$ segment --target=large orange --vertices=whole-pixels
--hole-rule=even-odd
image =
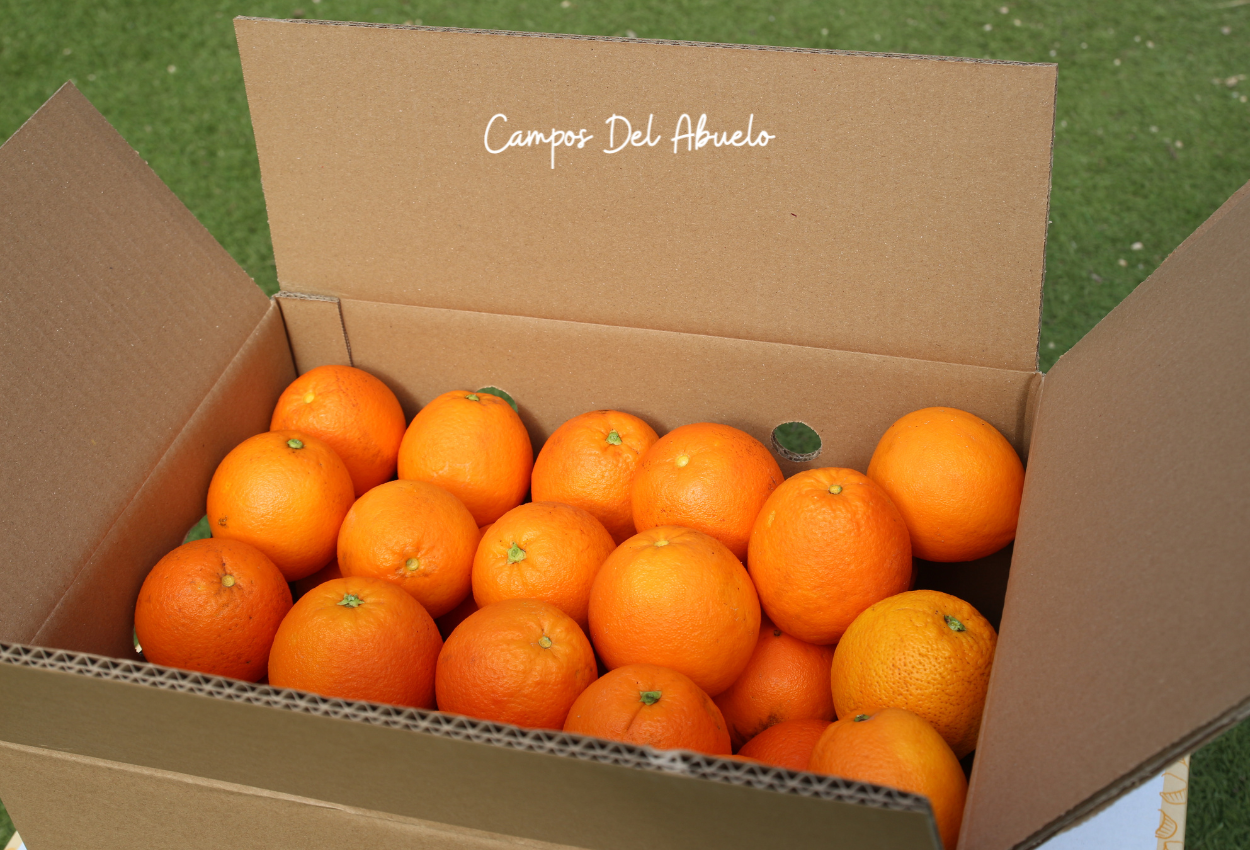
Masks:
[[[773,725],[789,720],[816,719],[827,723],[834,718],[834,707],[829,686],[829,673],[833,655],[832,647],[813,645],[786,634],[765,618],[761,624],[755,648],[746,668],[729,688],[714,699],[726,719],[734,746],[739,747]]]
[[[954,753],[926,721],[910,712],[895,708],[843,718],[829,726],[816,745],[809,763],[809,771],[839,776],[846,779],[886,786],[925,796],[929,799],[944,847],[951,850],[956,847],[967,791],[966,777]]]
[[[513,508],[492,525],[484,535],[474,557],[472,575],[473,596],[480,607],[507,599],[522,598],[543,600],[555,605],[575,620],[583,630],[587,630],[587,612],[591,587],[601,565],[615,547],[612,537],[596,518],[582,509],[552,502],[532,502]]]
[[[343,576],[370,576],[388,581],[402,588],[420,602],[432,617],[439,617],[455,608],[469,594],[473,559],[479,535],[478,528],[467,508],[452,494],[436,485],[420,481],[403,480],[387,482],[369,491],[354,504],[343,521],[338,538],[338,560]]]
[[[591,637],[605,665],[610,669],[630,664],[650,664],[668,667],[687,676],[711,696],[723,692],[738,678],[754,651],[760,623],[759,601],[749,576],[735,556],[718,540],[696,530],[664,525],[640,533],[621,544],[603,563],[591,589],[589,612]]]
[[[576,698],[598,677],[592,646],[576,623],[555,606],[538,600],[510,599],[483,607],[466,618],[450,635],[438,659],[436,690],[439,710],[518,726],[559,730]]]
[[[731,751],[730,739],[721,713],[709,696],[687,677],[674,670],[650,664],[632,664],[610,671],[585,690],[574,703],[563,726],[565,731],[661,749],[685,749],[717,755],[728,755]]]
[[[635,476],[631,497],[634,525],[641,531],[663,525],[679,525],[699,530],[720,540],[740,561],[746,559],[748,542],[755,519],[768,496],[784,480],[779,465],[765,446],[741,430],[717,423],[698,423],[679,427],[658,440],[645,454]]]
[[[290,582],[318,572],[334,557],[339,527],[354,499],[352,480],[345,465],[329,445],[316,438],[296,431],[272,431],[251,437],[234,448],[219,465],[211,481],[207,498],[207,515],[214,538],[243,540],[264,552]]]
[[[808,718],[783,721],[766,729],[742,746],[738,754],[755,759],[763,763],[800,771],[807,771],[812,753],[817,743],[830,724],[830,720]]]
[[[975,748],[980,726],[997,638],[995,630],[970,603],[934,590],[917,590],[899,594],[873,605],[856,619],[837,646],[831,668],[831,691],[839,718],[892,706],[906,709],[928,720],[960,759]]]
[[[186,543],[164,556],[151,570],[138,593],[134,624],[137,639],[147,659],[153,663],[255,682],[264,678],[275,633],[292,604],[290,589],[278,568],[259,549],[239,541],[208,538]]]
[[[307,592],[292,608],[278,630],[270,657],[269,680],[273,686],[299,689],[331,697],[434,709],[435,668],[442,642],[432,618],[418,602],[401,589],[385,581],[367,577],[348,577],[328,581]]]
[[[529,489],[533,458],[532,444],[519,416],[506,401],[494,394],[453,391],[438,396],[416,415],[405,433],[400,448],[398,463],[398,478],[425,481],[439,485],[458,497],[470,511],[479,526],[491,523],[523,501]]]
[[[405,418],[398,399],[384,383],[364,370],[348,366],[324,365],[310,370],[296,379],[280,396],[271,419],[271,430],[297,430],[323,440],[341,457],[351,476],[356,497],[395,475],[399,447],[406,428]]]
[[[750,541],[748,564],[765,612],[786,633],[815,644],[835,644],[856,616],[873,603],[909,588],[912,564],[908,532],[902,517],[882,488],[860,473],[850,469],[828,468],[802,471],[781,484],[768,499],[755,522]]]
[[[532,498],[536,501],[554,501],[582,508],[602,522],[617,544],[636,533],[631,504],[631,493],[634,476],[642,456],[658,440],[658,435],[646,422],[630,414],[612,410],[601,410],[583,414],[565,422],[546,440],[535,461],[532,473]]]
[[[936,407],[919,410],[900,418],[881,436],[866,473],[890,495],[908,525],[914,554],[921,559],[943,562],[969,561],[984,557],[1001,549],[1015,538],[1025,472],[1019,457],[1004,437],[990,424],[972,414],[953,408]]]

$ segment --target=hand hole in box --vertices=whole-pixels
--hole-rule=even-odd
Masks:
[[[777,425],[772,432],[771,441],[773,450],[784,458],[794,462],[808,462],[816,459],[821,452],[822,442],[818,433],[805,423],[797,420]]]

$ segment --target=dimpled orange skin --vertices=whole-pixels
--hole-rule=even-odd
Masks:
[[[830,720],[808,718],[783,721],[766,729],[746,743],[739,751],[739,755],[749,757],[763,763],[798,771],[806,771],[816,744],[830,724]]]
[[[829,686],[829,673],[833,655],[833,647],[812,645],[786,634],[765,618],[761,622],[756,646],[745,669],[730,687],[714,699],[727,721],[734,747],[739,747],[775,724],[796,719],[816,719],[827,723],[834,718],[834,707]]]
[[[716,755],[730,755],[731,747],[728,732],[720,712],[711,698],[687,677],[671,669],[649,664],[631,664],[608,672],[580,695],[568,713],[564,731],[660,749],[684,749]]]
[[[658,439],[658,435],[646,422],[630,414],[612,410],[601,410],[583,414],[564,423],[549,437],[536,458],[531,479],[532,500],[559,502],[584,509],[601,522],[618,544],[636,533],[631,504],[631,493],[634,476],[643,455]]]
[[[588,627],[587,612],[591,587],[601,565],[616,547],[611,535],[595,517],[580,508],[551,502],[533,502],[518,506],[502,516],[482,538],[473,561],[472,580],[473,596],[480,607],[511,598],[539,599],[555,605],[575,620],[584,632]]]
[[[635,527],[640,531],[663,525],[678,525],[698,530],[721,540],[740,561],[746,560],[748,542],[755,519],[767,498],[784,479],[779,465],[765,446],[742,430],[715,423],[698,423],[679,427],[658,440],[642,458],[631,492],[631,503]]]
[[[552,604],[534,600],[512,599],[485,606],[467,617],[450,635],[438,659],[436,687],[438,707],[442,711],[532,728],[561,729],[573,701],[598,677],[592,646],[575,622]]]
[[[874,605],[856,619],[835,650],[830,677],[835,708],[840,718],[888,707],[904,708],[928,720],[960,759],[976,746],[997,639],[995,629],[969,603],[939,591],[917,590],[899,594]]]
[[[960,829],[967,790],[967,781],[958,760],[948,746],[925,720],[903,709],[885,708],[861,721],[849,716],[831,724],[817,743],[809,763],[809,771],[894,788],[925,796],[929,799],[944,847],[954,850]]]
[[[296,430],[318,438],[330,445],[344,462],[351,476],[357,498],[395,475],[400,443],[406,428],[406,421],[398,399],[384,383],[364,370],[348,366],[327,365],[314,368],[297,378],[280,396],[271,419],[270,430]]]
[[[754,524],[747,562],[766,614],[785,632],[812,644],[835,644],[856,616],[871,604],[910,587],[912,565],[909,537],[903,518],[884,491],[861,473],[850,469],[828,468],[802,471],[781,484],[768,499]]]
[[[434,687],[436,661],[443,644],[432,618],[416,600],[388,582],[368,577],[346,577],[325,582],[309,591],[295,604],[279,628],[270,657],[269,682],[276,687],[293,688],[332,697],[430,709],[435,708]]]
[[[519,416],[505,400],[491,394],[453,391],[438,396],[420,411],[409,426],[401,443],[398,461],[398,478],[425,481],[439,485],[459,498],[469,510],[479,526],[492,523],[509,510],[522,502],[528,492],[534,456],[529,436]]]
[[[301,579],[323,569],[334,556],[339,527],[354,499],[354,488],[346,466],[330,446],[317,438],[295,431],[271,431],[253,436],[238,445],[223,459],[211,480],[207,497],[207,513],[213,538],[241,540],[258,548],[270,558],[290,582]]]
[[[272,561],[254,547],[239,541],[208,538],[186,543],[167,554],[151,569],[138,594],[134,624],[137,638],[148,662],[255,682],[265,677],[271,644],[283,618],[293,605],[287,582]]]
[[[338,562],[344,576],[369,576],[391,582],[411,595],[434,617],[441,617],[461,603],[470,590],[473,556],[479,536],[478,528],[467,508],[453,495],[440,487],[425,482],[404,480],[387,482],[372,489],[355,503],[343,521],[338,538]]]
[[[1025,473],[1019,457],[1004,437],[990,424],[966,411],[937,407],[918,410],[899,419],[885,432],[874,451],[866,474],[888,492],[907,523],[915,556],[929,561],[952,562],[975,560],[997,552],[1015,538]]]
[[[607,669],[633,664],[651,664],[668,667],[687,676],[712,697],[729,688],[745,668],[755,648],[761,618],[758,596],[745,569],[727,548],[713,537],[688,528],[664,526],[641,532],[620,545],[603,563],[590,592],[589,617],[592,640]]]

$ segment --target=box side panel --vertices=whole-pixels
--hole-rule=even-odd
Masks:
[[[329,365],[352,366],[350,350],[343,326],[338,299],[283,292],[275,296],[275,303],[279,305],[291,345],[291,350],[297,373],[302,374],[318,366]]]
[[[896,56],[244,19],[236,24],[280,280],[285,289],[358,299],[698,333],[1031,371],[1035,369],[1051,156],[1056,67]],[[694,150],[677,132],[688,127],[718,137]],[[626,121],[638,135],[618,152]]]
[[[1205,731],[1244,709],[1250,699],[1250,588],[1246,568],[1250,537],[1250,445],[1245,438],[1250,396],[1250,192],[1244,188],[1048,373],[1034,435],[1004,619],[972,784],[963,847],[999,849],[1041,839],[1104,798],[1106,789],[1125,788],[1202,739]]]

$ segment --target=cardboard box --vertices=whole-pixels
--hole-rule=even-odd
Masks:
[[[5,445],[0,490],[0,795],[32,847],[645,847],[930,848],[938,843],[926,800],[898,791],[753,765],[275,689],[138,663],[130,647],[133,604],[146,571],[200,518],[213,468],[237,442],[266,428],[274,400],[296,373],[323,362],[354,363],[394,388],[409,414],[447,388],[499,386],[513,394],[536,446],[567,417],[603,406],[638,412],[662,432],[689,421],[726,421],[767,442],[775,424],[805,420],[823,437],[819,459],[782,467],[865,466],[877,438],[898,415],[932,404],[966,408],[995,424],[1028,460],[1024,501],[1015,549],[971,565],[919,565],[920,582],[968,597],[1002,628],[960,843],[965,849],[1029,847],[1086,816],[1249,713],[1247,376],[1250,372],[1250,201],[1244,188],[1046,375],[1036,373],[1056,66],[803,50],[240,19],[237,28],[283,296],[270,302],[72,85],[64,88],[0,149],[0,445]],[[1188,629],[1157,629],[1163,614]]]

